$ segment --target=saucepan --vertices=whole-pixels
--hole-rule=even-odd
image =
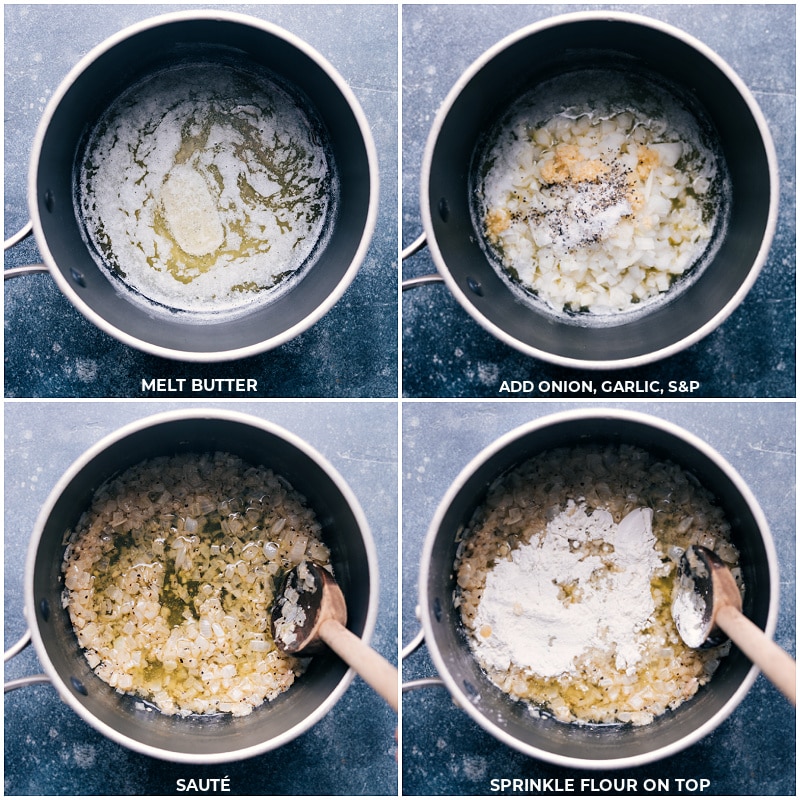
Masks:
[[[525,354],[562,366],[586,369],[612,369],[638,366],[668,357],[701,340],[719,326],[742,302],[766,261],[777,221],[778,175],[774,146],[764,117],[747,86],[728,64],[701,42],[673,26],[642,16],[598,10],[554,17],[516,31],[480,56],[457,81],[437,112],[424,150],[420,188],[420,205],[424,233],[402,254],[407,258],[427,244],[438,273],[404,282],[404,289],[441,279],[463,308],[492,335]],[[729,184],[720,201],[727,203],[727,225],[718,225],[702,263],[678,292],[677,282],[664,301],[635,313],[603,314],[602,325],[584,313],[557,313],[518,288],[488,256],[480,225],[475,222],[474,199],[481,153],[488,135],[516,100],[544,82],[579,69],[610,69],[647,77],[665,88],[696,114],[728,169]]]
[[[638,766],[672,755],[708,735],[735,710],[753,683],[759,671],[736,647],[722,660],[712,679],[687,701],[645,725],[577,725],[560,722],[545,715],[533,715],[525,703],[513,700],[491,682],[472,654],[459,613],[453,602],[456,586],[454,566],[463,532],[497,478],[542,451],[588,443],[627,444],[642,448],[657,458],[669,460],[693,475],[712,494],[732,527],[732,540],[739,550],[744,584],[744,613],[771,637],[777,622],[779,585],[776,553],[766,519],[754,495],[734,468],[705,442],[675,425],[650,415],[616,410],[593,409],[552,414],[508,432],[480,453],[462,470],[441,501],[428,530],[421,558],[418,611],[422,624],[424,640],[439,677],[457,704],[472,720],[503,743],[531,757],[570,768],[609,769]]]
[[[6,244],[13,245],[32,229],[44,262],[39,271],[47,270],[73,305],[102,330],[130,346],[155,355],[187,361],[213,362],[245,357],[269,350],[301,334],[332,308],[352,282],[366,254],[375,225],[377,210],[377,155],[366,118],[351,89],[330,63],[300,38],[268,22],[226,11],[192,11],[173,13],[149,19],[122,30],[92,50],[69,72],[48,103],[33,142],[29,173],[28,200],[31,224]],[[215,63],[224,61],[266,72],[313,121],[314,135],[326,147],[338,185],[332,190],[321,238],[290,281],[283,281],[282,290],[236,314],[197,313],[141,303],[136,291],[113,279],[86,236],[76,201],[76,171],[89,136],[108,107],[130,87],[177,63]]]
[[[62,607],[64,532],[75,525],[97,488],[111,477],[144,459],[188,453],[229,452],[254,465],[264,465],[287,480],[307,501],[322,526],[321,537],[331,550],[331,562],[346,599],[349,629],[368,642],[373,633],[377,614],[377,555],[365,515],[350,488],[330,463],[300,438],[273,424],[241,413],[199,409],[158,414],[125,426],[88,449],[58,481],[36,520],[25,568],[25,612],[31,639],[46,675],[19,680],[16,684],[50,681],[66,704],[90,725],[113,741],[140,753],[170,761],[195,764],[220,763],[251,757],[283,745],[310,728],[325,715],[345,692],[355,673],[331,653],[313,657],[306,672],[287,691],[244,716],[216,715],[171,716],[154,711],[131,695],[120,694],[94,674],[78,644],[67,611]]]

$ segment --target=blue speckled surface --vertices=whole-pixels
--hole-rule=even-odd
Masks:
[[[427,688],[404,693],[402,771],[403,791],[410,795],[489,795],[492,778],[635,777],[641,790],[645,778],[703,778],[712,781],[705,794],[717,796],[740,795],[795,795],[795,711],[764,677],[760,675],[741,705],[715,732],[680,754],[645,767],[602,773],[563,769],[525,756],[501,744],[457,708],[444,688]],[[635,409],[674,422],[708,442],[742,474],[765,512],[779,554],[781,599],[776,641],[794,655],[796,646],[795,519],[795,411],[793,403],[635,403]],[[402,640],[407,645],[419,629],[415,613],[418,594],[419,557],[430,520],[450,484],[473,457],[504,433],[528,421],[576,405],[561,403],[429,403],[421,401],[404,403],[402,468],[403,560]],[[404,681],[436,674],[424,645],[407,658],[403,666]]]
[[[204,767],[171,764],[133,753],[107,739],[83,722],[48,686],[20,689],[5,696],[5,795],[163,795],[176,793],[177,779],[229,778],[232,795],[396,795],[397,785],[394,732],[397,724],[396,714],[357,677],[328,715],[296,740],[271,753],[232,764]],[[397,416],[395,403],[262,402],[226,405],[273,422],[303,438],[331,462],[352,489],[363,508],[377,547],[379,562],[379,610],[373,646],[395,664],[397,648]],[[89,446],[127,422],[178,406],[161,402],[46,402],[5,403],[5,647],[15,642],[24,631],[22,588],[27,542],[39,509],[59,477]],[[6,665],[6,680],[42,671],[32,647]]]
[[[9,281],[5,288],[5,397],[144,397],[140,380],[153,377],[250,377],[258,379],[257,397],[395,397],[397,393],[397,65],[397,8],[392,5],[257,5],[224,5],[225,9],[248,14],[276,23],[304,39],[326,57],[349,84],[367,116],[379,154],[380,206],[374,238],[355,280],[332,310],[301,336],[266,354],[225,364],[189,366],[140,353],[104,334],[74,309],[47,275],[26,276]],[[9,236],[27,222],[26,189],[30,145],[47,101],[69,70],[88,50],[127,25],[154,15],[190,7],[173,5],[22,4],[5,6],[5,236]],[[30,239],[6,254],[6,268],[42,260]]]
[[[230,364],[198,367],[151,357],[116,342],[80,316],[46,275],[18,278],[5,286],[5,644],[22,634],[22,571],[32,522],[59,475],[89,446],[127,421],[180,405],[166,399],[142,401],[141,379],[256,377],[260,396],[299,400],[225,403],[283,425],[317,447],[342,473],[363,505],[381,557],[380,611],[374,645],[395,661],[399,591],[403,642],[415,635],[419,555],[428,524],[443,494],[464,464],[498,436],[533,417],[577,405],[563,402],[493,402],[501,380],[554,380],[586,376],[530,359],[499,343],[472,320],[441,284],[409,291],[402,297],[403,400],[397,403],[397,192],[400,179],[404,246],[421,231],[417,192],[423,148],[437,107],[465,68],[488,47],[524,24],[591,5],[412,4],[403,6],[403,174],[397,168],[397,5],[224,5],[285,26],[324,54],[351,85],[371,125],[379,156],[381,186],[379,216],[374,240],[355,282],[331,312],[305,334],[270,353]],[[613,374],[614,379],[701,381],[695,398],[760,398],[762,402],[636,403],[632,406],[676,422],[710,442],[740,471],[765,509],[778,549],[782,572],[778,642],[795,652],[795,402],[764,402],[765,398],[795,398],[795,5],[629,5],[599,6],[647,14],[682,28],[711,46],[740,73],[763,109],[775,139],[782,179],[779,226],[768,263],[745,302],[719,330],[687,351],[657,365]],[[13,692],[5,702],[5,795],[173,795],[177,779],[230,777],[232,795],[394,795],[397,791],[393,714],[357,678],[334,709],[312,730],[274,753],[231,765],[193,769],[139,756],[108,741],[78,718],[47,685]],[[27,220],[25,193],[30,143],[48,98],[70,67],[95,44],[132,22],[185,5],[5,5],[5,235],[12,233]],[[518,754],[496,741],[459,710],[441,687],[404,696],[401,756],[404,795],[489,795],[491,778],[576,775]],[[670,760],[611,776],[709,778],[713,795],[795,795],[795,714],[762,676],[739,708],[715,733]],[[398,586],[398,404],[402,421],[402,586]],[[406,680],[434,674],[424,644],[403,666]],[[6,679],[40,671],[31,647],[7,666]],[[39,261],[37,246],[29,239],[6,255],[6,267]],[[436,271],[426,250],[402,266],[405,278]],[[428,398],[480,398],[479,402],[426,403]],[[128,398],[128,402],[95,402],[85,398]],[[349,402],[304,402],[303,398],[345,399]],[[352,398],[384,398],[378,402],[357,402]]]
[[[559,13],[606,8],[648,15],[687,31],[719,53],[745,81],[763,110],[775,141],[781,176],[780,206],[777,233],[768,261],[746,300],[717,331],[687,350],[657,364],[615,372],[613,378],[645,380],[695,380],[702,384],[693,397],[794,397],[795,380],[795,5],[717,5],[704,3],[665,5],[489,5],[415,5],[403,7],[403,101],[402,242],[406,248],[422,231],[419,203],[419,182],[424,148],[436,111],[463,71],[493,44],[523,26]],[[464,311],[443,284],[407,290],[402,298],[403,392],[405,397],[498,397],[502,380],[546,380],[585,377],[583,372],[554,366],[523,355],[490,335]],[[427,248],[405,261],[403,279],[437,272]],[[537,390],[530,398],[560,396]]]

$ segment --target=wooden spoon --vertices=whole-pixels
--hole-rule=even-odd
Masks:
[[[286,573],[272,610],[271,629],[276,646],[284,653],[301,656],[311,655],[324,651],[326,645],[359,674],[396,712],[398,708],[398,673],[396,668],[345,627],[347,619],[346,604],[341,590],[330,572],[307,560]]]
[[[672,614],[681,637],[688,646],[695,648],[715,646],[730,638],[739,648],[792,703],[796,706],[796,662],[749,619],[742,614],[741,594],[733,576],[728,568],[714,552],[701,546],[690,546],[682,556],[679,574],[673,591]]]

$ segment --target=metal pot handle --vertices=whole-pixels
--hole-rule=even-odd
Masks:
[[[28,686],[46,683],[50,683],[50,678],[44,674],[35,674],[4,683],[4,693],[20,688]],[[17,655],[31,643],[31,635],[29,630],[26,630],[25,634],[13,645],[4,653],[4,663]]]
[[[444,686],[443,680],[438,677],[430,677],[404,682],[401,686],[402,692],[433,686]],[[424,640],[424,632],[421,628],[412,640],[401,652],[401,660],[403,660],[420,646]]]
[[[443,282],[443,278],[437,273],[420,276],[403,281],[401,287],[403,291],[427,284],[434,283]],[[423,233],[407,247],[401,251],[401,262],[405,260],[419,251],[426,245],[426,235]]]
[[[48,272],[48,268],[43,264],[32,264],[4,270],[4,280],[23,275],[44,272]],[[3,246],[4,252],[25,239],[32,234],[32,221],[28,221],[23,227],[10,237],[4,241]]]

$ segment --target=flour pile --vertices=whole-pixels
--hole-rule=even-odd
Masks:
[[[728,648],[690,649],[680,637],[670,610],[682,554],[694,543],[716,551],[742,584],[738,550],[730,542],[730,525],[711,494],[692,475],[673,463],[655,458],[641,448],[625,445],[589,445],[546,451],[509,471],[492,485],[459,542],[455,565],[457,586],[453,600],[460,613],[473,654],[489,679],[512,698],[527,701],[532,713],[576,724],[647,724],[695,694],[710,679]]]
[[[512,663],[520,664],[541,677],[551,677],[576,670],[576,659],[597,649],[613,653],[617,669],[630,672],[641,659],[643,633],[652,622],[655,605],[651,591],[651,578],[665,570],[655,548],[651,509],[635,509],[617,525],[608,511],[598,510],[589,515],[584,505],[571,504],[549,524],[542,540],[519,547],[508,561],[501,562],[489,573],[475,623],[479,633],[476,654],[496,669],[508,669]],[[524,602],[528,597],[536,597],[536,604]]]

